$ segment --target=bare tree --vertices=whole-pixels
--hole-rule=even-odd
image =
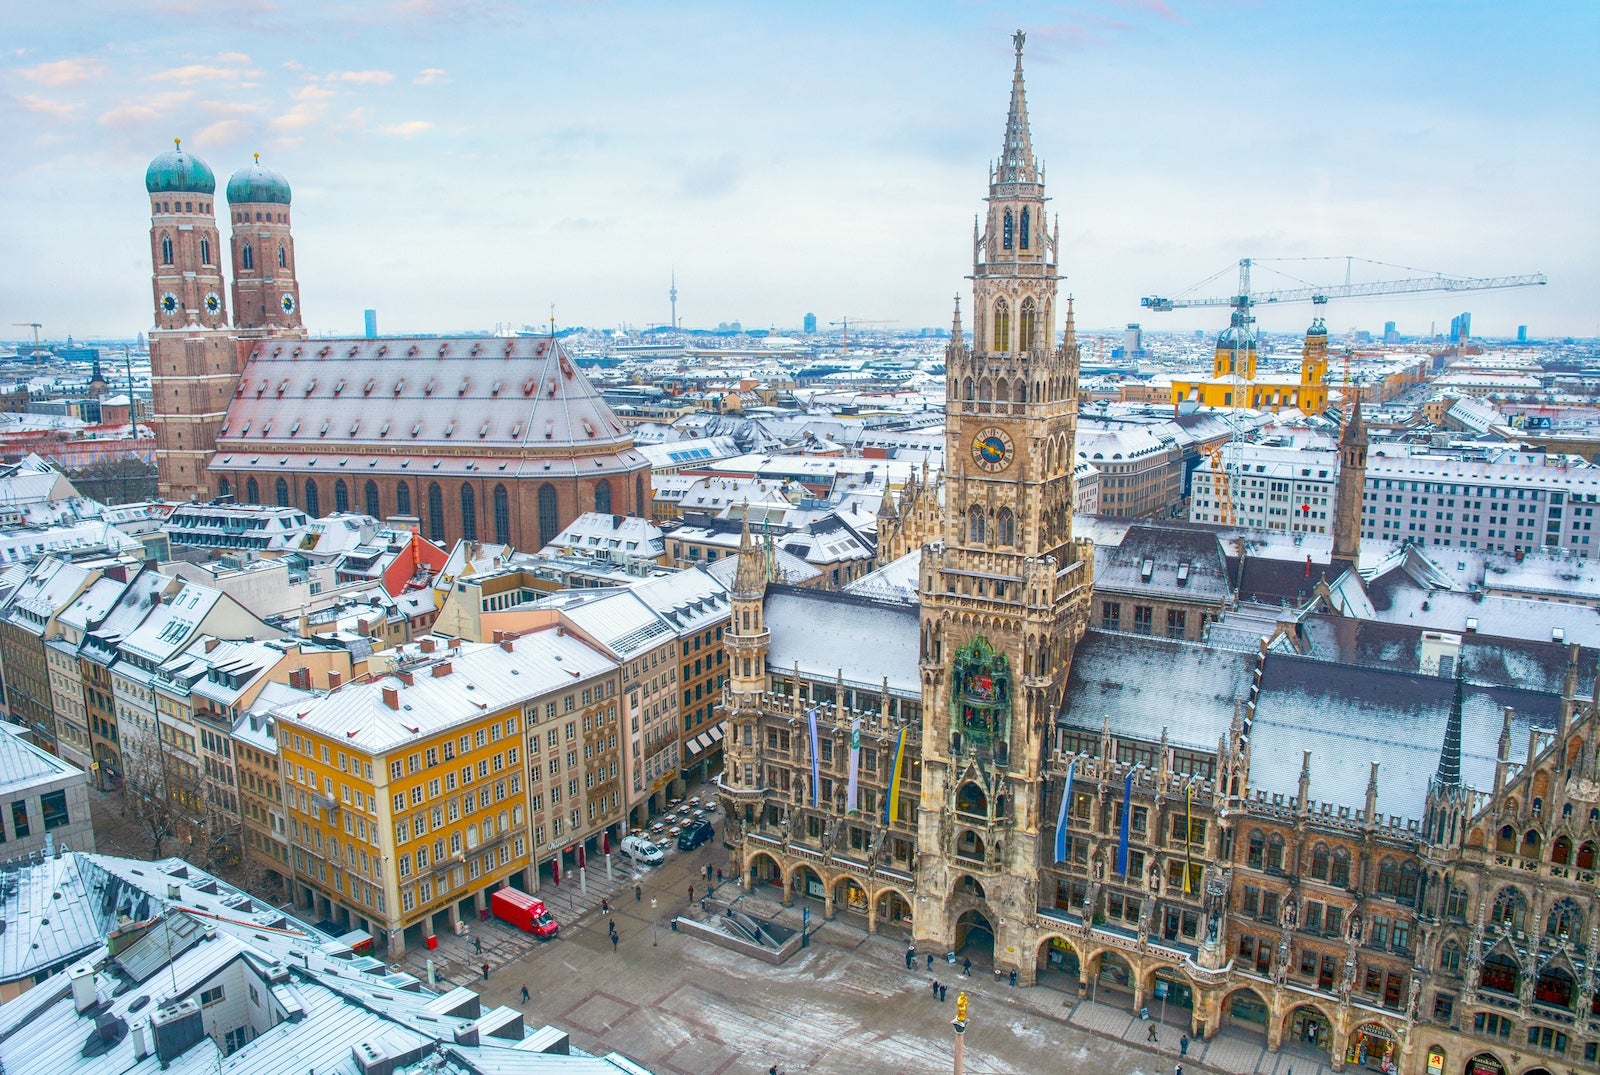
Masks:
[[[149,743],[139,749],[123,751],[124,768],[122,794],[124,815],[149,842],[151,859],[162,859],[164,844],[170,839],[193,839],[197,832],[204,833],[198,822],[198,807],[202,790],[198,773],[186,764],[172,757],[156,743]]]
[[[132,453],[126,455],[102,458],[68,475],[80,494],[108,504],[119,504],[151,499],[156,494],[156,467]]]

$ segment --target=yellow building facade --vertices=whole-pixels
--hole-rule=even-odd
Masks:
[[[1296,408],[1307,414],[1321,413],[1329,407],[1329,393],[1326,381],[1328,361],[1328,342],[1326,328],[1319,317],[1306,332],[1299,377],[1258,375],[1256,336],[1236,315],[1234,324],[1219,336],[1214,353],[1212,376],[1202,379],[1173,379],[1171,383],[1171,402],[1175,407],[1186,402],[1194,402],[1207,407],[1237,407],[1273,411]]]

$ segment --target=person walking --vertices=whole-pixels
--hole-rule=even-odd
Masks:
[[[613,947],[614,955],[617,951],[619,942],[619,935],[613,930],[610,934],[610,940]]]
[[[602,915],[609,915],[610,911],[609,902],[607,898],[603,897],[601,903]]]
[[[912,969],[915,957],[915,944],[908,946],[905,956],[905,961],[906,969]]]
[[[642,901],[642,886],[636,883],[635,890],[636,902]]]
[[[481,967],[483,980],[487,981],[489,979],[490,965],[488,962],[484,962]]]
[[[946,1001],[947,991],[947,986],[943,983],[939,983],[939,1001],[942,1003]]]
[[[473,941],[475,954],[482,955],[482,943],[480,937],[474,936]]]
[[[1151,1022],[1149,1026],[1147,1037],[1147,1042],[1154,1043],[1158,1042],[1157,1023]]]
[[[716,882],[719,886],[723,881],[723,872],[720,867],[715,870]]]
[[[938,994],[939,984],[936,979],[930,979],[931,993],[934,999],[937,999]]]
[[[691,904],[694,900],[694,885],[692,884],[688,886],[688,899]]]
[[[1186,1057],[1188,1046],[1189,1048],[1190,1040],[1186,1033],[1180,1037],[1179,1045],[1180,1051],[1180,1057]]]
[[[934,959],[933,955],[931,952],[927,954],[926,961],[926,969],[931,971]]]
[[[1012,988],[1016,987],[1018,975],[1016,969],[1011,969],[1009,977],[1009,983]]]
[[[526,985],[521,986],[521,1003],[527,1004],[530,998],[530,993]]]
[[[963,958],[963,977],[970,977],[971,966],[972,966],[970,958]]]

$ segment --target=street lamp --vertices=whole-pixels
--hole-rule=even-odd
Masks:
[[[657,914],[657,898],[652,896],[651,900],[652,920],[652,947],[657,946],[657,937],[659,920]]]

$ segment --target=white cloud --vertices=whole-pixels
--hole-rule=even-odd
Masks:
[[[361,70],[359,71],[344,71],[328,76],[331,79],[355,84],[370,85],[382,85],[393,81],[395,76],[390,72],[378,70]]]
[[[421,120],[412,120],[394,124],[381,126],[377,129],[382,133],[393,137],[410,138],[432,129],[434,125],[432,122]]]
[[[47,62],[18,72],[22,77],[39,84],[56,87],[69,85],[98,78],[108,70],[103,62],[90,58],[75,58]]]
[[[439,83],[447,83],[453,80],[448,78],[444,69],[438,68],[427,68],[420,71],[412,80],[414,84],[425,85]]]
[[[16,99],[25,111],[62,122],[67,122],[77,119],[84,107],[81,102],[70,102],[32,95],[25,95]]]

